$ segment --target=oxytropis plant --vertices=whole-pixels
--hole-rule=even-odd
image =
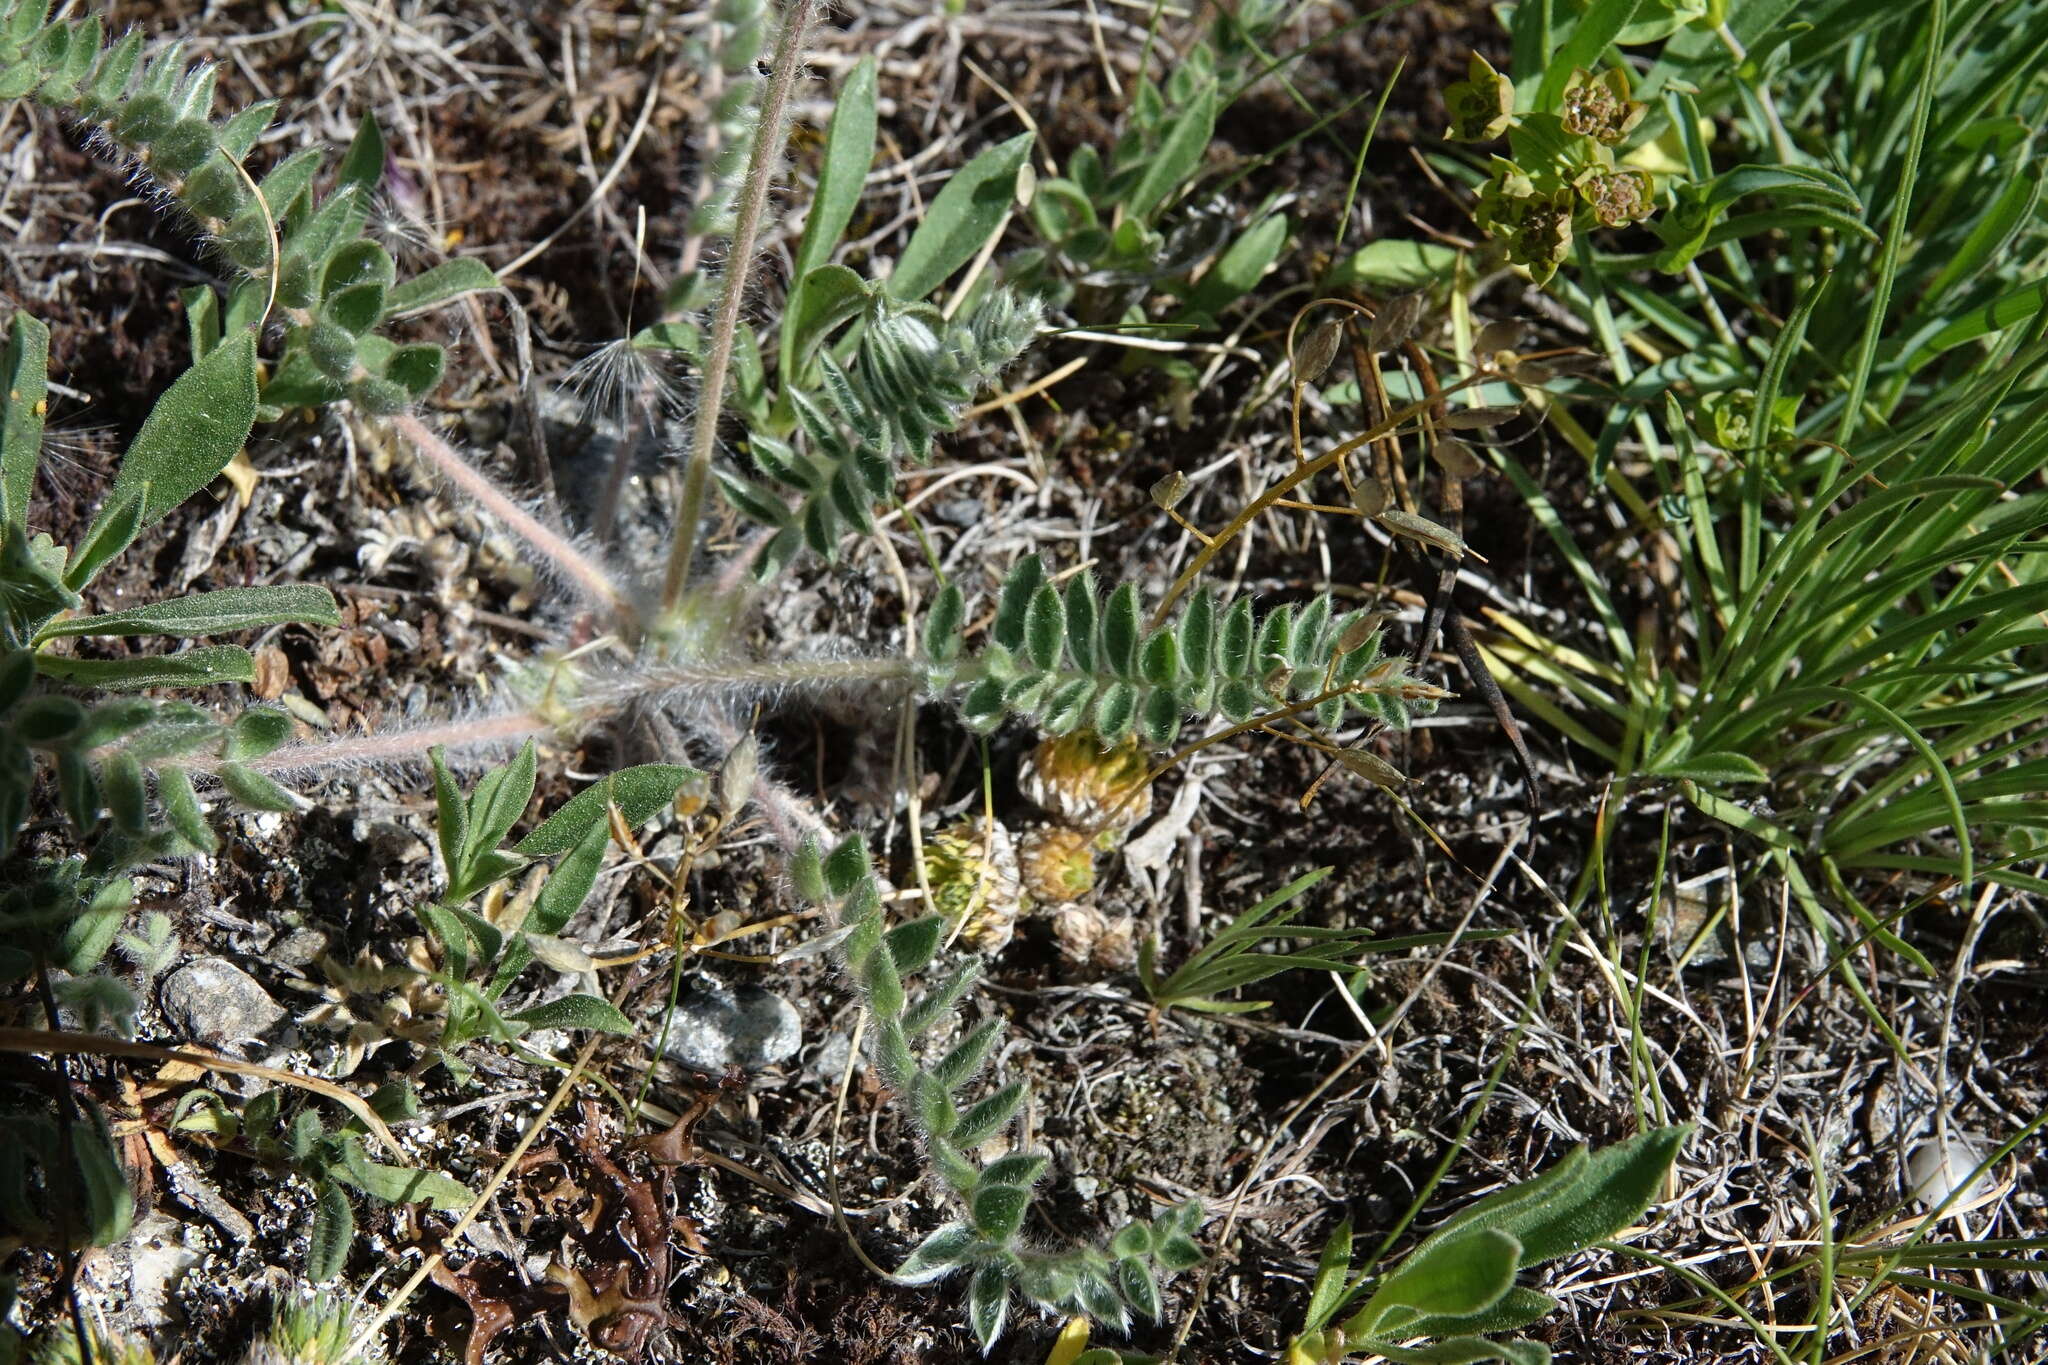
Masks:
[[[385,156],[367,121],[323,196],[318,151],[298,152],[254,182],[240,164],[271,115],[265,105],[213,122],[214,78],[173,47],[146,60],[134,35],[106,47],[98,20],[48,24],[46,3],[15,1],[0,20],[0,89],[76,115],[149,176],[241,273],[226,297],[193,296],[195,363],[136,442],[88,538],[67,555],[25,530],[42,419],[41,332],[18,318],[8,356],[5,543],[7,812],[19,823],[35,776],[30,751],[47,753],[84,854],[39,872],[34,893],[10,892],[7,913],[55,939],[16,965],[90,967],[127,906],[119,874],[139,860],[210,847],[195,776],[247,804],[286,810],[295,803],[273,777],[577,734],[636,704],[668,708],[702,746],[732,747],[760,699],[859,688],[955,700],[973,729],[1024,718],[1047,730],[1170,749],[1189,720],[1222,719],[1225,735],[1280,723],[1335,725],[1352,711],[1398,726],[1441,694],[1380,655],[1375,620],[1322,599],[1266,610],[1201,589],[1192,570],[1146,615],[1135,583],[1103,591],[1085,572],[1059,582],[1029,555],[1005,579],[986,641],[970,639],[967,589],[948,582],[934,598],[914,657],[843,648],[759,654],[737,643],[761,588],[805,550],[829,557],[894,497],[901,458],[926,459],[966,405],[1036,337],[1047,305],[984,269],[1028,178],[1024,138],[980,154],[942,189],[884,280],[831,261],[874,156],[872,67],[838,113],[776,346],[742,322],[756,242],[814,3],[793,0],[776,21],[746,5],[720,9],[735,44],[753,15],[777,43],[766,77],[734,82],[759,94],[758,113],[729,120],[745,160],[720,160],[698,230],[726,238],[728,261],[708,323],[671,323],[633,345],[678,350],[700,365],[703,385],[664,572],[643,583],[547,524],[406,408],[439,378],[439,348],[393,345],[376,330],[390,318],[495,283],[483,267],[454,261],[400,284],[389,254],[360,235]],[[88,702],[38,689],[38,676],[79,689],[249,680],[249,656],[231,646],[112,665],[65,656],[53,642],[90,633],[188,635],[272,622],[333,623],[334,605],[322,589],[232,590],[101,617],[67,618],[95,571],[224,467],[260,417],[345,400],[363,421],[387,420],[451,486],[507,526],[582,602],[600,640],[516,670],[505,707],[482,717],[289,744],[285,717],[256,709],[227,722],[179,702]],[[997,1027],[985,1023],[933,1058],[914,1048],[972,985],[972,967],[913,1003],[904,979],[934,960],[950,926],[934,916],[890,929],[860,841],[819,857],[816,818],[765,776],[753,789],[788,844],[803,894],[839,905],[844,963],[873,1015],[876,1065],[909,1104],[929,1157],[965,1215],[927,1240],[898,1273],[913,1281],[968,1268],[970,1322],[985,1345],[998,1338],[1011,1298],[1118,1323],[1160,1310],[1159,1274],[1194,1264],[1198,1205],[1121,1228],[1108,1247],[1043,1252],[1025,1242],[1025,1222],[1045,1156],[1016,1150],[979,1165],[977,1149],[1006,1132],[1024,1093],[1014,1082],[961,1110],[955,1102],[991,1052]],[[438,943],[447,1008],[442,1056],[467,1037],[516,1035],[496,1000],[533,945],[478,921],[462,903],[509,870],[497,845],[519,813],[481,791],[464,798],[444,774],[440,784],[450,892],[422,915]],[[702,564],[712,484],[768,532],[726,565]],[[557,885],[568,912],[605,842],[591,803]],[[717,456],[729,398],[745,421],[752,470],[730,468]],[[592,1002],[523,1021],[621,1027]],[[282,348],[266,377],[257,362],[262,328],[282,319]]]

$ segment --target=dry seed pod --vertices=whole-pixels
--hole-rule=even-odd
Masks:
[[[1351,622],[1339,638],[1335,653],[1339,655],[1350,654],[1365,646],[1393,614],[1389,612],[1372,612]]]
[[[1469,408],[1451,408],[1443,419],[1443,426],[1456,430],[1491,428],[1502,424],[1520,414],[1521,409],[1515,405]]]
[[[1336,755],[1339,762],[1349,771],[1386,790],[1396,790],[1406,783],[1405,776],[1391,764],[1368,752],[1356,749],[1342,749]]]
[[[1294,357],[1294,367],[1298,381],[1308,385],[1319,381],[1336,358],[1342,341],[1343,321],[1332,319],[1317,325],[1302,343]]]
[[[925,843],[925,868],[934,911],[961,925],[961,936],[974,947],[989,954],[999,951],[1011,941],[1014,923],[1022,907],[1022,888],[1014,842],[1005,827],[968,818],[936,834]]]
[[[1155,504],[1163,510],[1170,510],[1184,498],[1188,490],[1189,482],[1185,475],[1178,471],[1173,471],[1153,484],[1150,490],[1150,495]]]
[[[1472,347],[1474,356],[1481,361],[1489,360],[1500,352],[1513,350],[1519,340],[1522,328],[1519,322],[1503,320],[1489,323],[1477,334]]]
[[[1471,478],[1482,471],[1484,464],[1467,443],[1456,439],[1445,439],[1431,445],[1429,453],[1450,477],[1461,480]]]
[[[728,753],[718,772],[717,787],[721,813],[729,819],[736,817],[751,798],[758,773],[759,757],[759,741],[753,734],[744,735]]]
[[[1383,304],[1374,318],[1368,335],[1371,349],[1377,353],[1391,350],[1410,340],[1418,331],[1427,306],[1426,296],[1421,293],[1409,293],[1392,298]]]
[[[1547,364],[1515,358],[1505,369],[1505,373],[1512,382],[1526,388],[1540,388],[1549,383],[1554,376],[1554,369]]]
[[[1092,891],[1095,883],[1095,848],[1085,832],[1064,826],[1048,825],[1030,830],[1021,841],[1020,860],[1025,892],[1033,905],[1053,906],[1076,901]]]
[[[1052,931],[1061,958],[1072,969],[1091,967],[1104,973],[1129,970],[1136,962],[1137,927],[1131,916],[1110,916],[1093,907],[1071,906],[1063,908],[1053,915]]]
[[[1353,481],[1351,493],[1353,504],[1363,517],[1378,518],[1388,506],[1389,496],[1384,486],[1377,479],[1370,476],[1362,476]]]
[[[1151,788],[1142,784],[1148,769],[1145,753],[1134,738],[1106,751],[1094,730],[1085,730],[1039,743],[1020,765],[1019,786],[1023,796],[1068,825],[1087,830],[1104,821],[1104,836],[1118,835],[1146,818],[1152,810]]]
[[[1459,560],[1469,551],[1463,539],[1434,521],[1390,507],[1377,515],[1376,520],[1391,531],[1424,542]]]

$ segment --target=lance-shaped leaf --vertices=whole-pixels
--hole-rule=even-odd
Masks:
[[[338,627],[340,620],[334,598],[327,588],[309,585],[231,588],[164,600],[131,609],[93,616],[64,618],[47,624],[38,634],[41,639],[69,636],[127,636],[156,634],[183,637],[205,636],[275,624],[298,623]]]
[[[255,421],[257,397],[256,333],[249,331],[227,340],[180,377],[157,403],[124,457],[105,506],[117,507],[126,493],[145,484],[139,522],[149,526],[210,482],[244,445]]]

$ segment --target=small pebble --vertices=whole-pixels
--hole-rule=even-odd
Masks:
[[[699,977],[690,982],[678,1002],[665,1047],[665,1055],[687,1067],[716,1077],[734,1065],[753,1072],[786,1060],[796,1052],[802,1041],[801,1023],[795,1007],[779,996],[755,985],[729,985],[712,977]]]
[[[255,979],[224,958],[196,958],[165,977],[159,989],[162,1011],[183,1037],[212,1047],[242,1040],[259,1039],[284,1020],[285,1012]]]

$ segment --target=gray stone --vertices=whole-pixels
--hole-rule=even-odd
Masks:
[[[676,1007],[665,1048],[666,1055],[686,1067],[716,1076],[734,1065],[750,1072],[785,1061],[797,1051],[802,1039],[800,1019],[793,1005],[774,993],[753,985],[732,986],[712,977],[698,977],[689,982]]]
[[[284,1020],[285,1012],[255,979],[229,961],[219,958],[198,958],[164,977],[159,989],[163,1013],[185,1038],[197,1043],[216,1046],[243,1040],[259,1039]]]

